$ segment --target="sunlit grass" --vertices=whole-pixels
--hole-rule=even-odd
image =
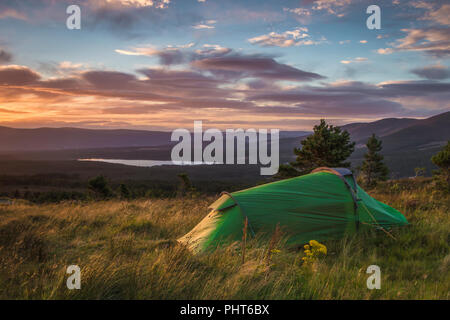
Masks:
[[[303,249],[286,248],[281,241],[275,245],[248,238],[244,265],[241,256],[241,243],[234,243],[207,254],[193,255],[175,241],[198,223],[207,213],[207,206],[216,199],[212,197],[148,200],[90,202],[37,205],[21,202],[8,206],[0,206],[0,298],[5,299],[450,299],[450,240],[449,197],[432,190],[428,180],[410,181],[388,182],[371,191],[372,196],[402,211],[412,225],[392,232],[396,240],[391,239],[382,232],[371,232],[336,241],[325,242],[328,254],[309,267],[302,265]],[[68,290],[66,286],[66,267],[75,263],[81,267],[81,290]],[[366,268],[373,264],[381,266],[381,290],[368,290]]]

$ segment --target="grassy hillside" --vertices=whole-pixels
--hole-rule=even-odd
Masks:
[[[121,130],[102,130],[74,128],[46,128],[26,129],[10,128],[0,126],[0,150],[47,150],[70,149],[113,147],[152,146],[166,144],[170,139],[170,132],[120,129]]]
[[[417,119],[405,118],[388,118],[368,123],[353,123],[342,126],[341,128],[349,132],[355,141],[365,141],[374,133],[378,136],[382,137],[396,132],[414,124],[421,121]]]
[[[301,266],[302,250],[287,250],[280,242],[271,249],[267,260],[268,244],[250,240],[248,244],[245,264],[241,265],[241,251],[239,242],[212,253],[194,256],[176,243],[175,239],[187,232],[207,214],[207,207],[216,197],[121,201],[115,200],[100,202],[78,202],[42,205],[35,205],[19,201],[10,206],[0,205],[0,299],[450,299],[450,225],[448,197],[434,192],[428,179],[391,181],[370,192],[373,196],[403,212],[412,225],[392,232],[396,241],[381,232],[359,234],[342,240],[325,242],[329,254],[310,267]],[[365,269],[372,264],[380,266],[382,274],[381,290],[367,290]],[[66,285],[66,267],[75,263],[81,267],[81,290],[67,290]]]
[[[450,137],[450,111],[427,119],[421,120],[416,123],[415,124],[405,128],[394,133],[383,137],[383,147],[385,151],[397,151],[416,150],[420,151],[437,146],[443,146]]]

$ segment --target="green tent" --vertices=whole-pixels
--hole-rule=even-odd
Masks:
[[[225,241],[242,239],[245,217],[248,222],[247,230],[250,236],[258,233],[271,235],[278,224],[286,236],[289,244],[303,244],[313,239],[319,241],[338,238],[346,234],[351,234],[365,228],[378,228],[386,231],[395,226],[408,225],[406,218],[397,210],[370,197],[356,182],[350,170],[342,168],[333,169],[323,167],[315,170],[310,174],[266,184],[231,193],[223,193],[221,197],[210,206],[211,212],[196,226],[187,234],[177,240],[196,252],[204,251],[207,247],[216,247]]]

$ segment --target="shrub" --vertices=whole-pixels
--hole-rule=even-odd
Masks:
[[[435,177],[437,186],[444,191],[449,192],[450,190],[450,141],[448,141],[446,146],[438,153],[431,158],[431,161],[440,169],[436,171],[434,175]]]
[[[103,198],[108,198],[112,196],[113,194],[111,189],[106,178],[102,175],[100,175],[96,177],[90,180],[89,179],[88,186],[89,190],[90,190],[97,196],[99,196]]]

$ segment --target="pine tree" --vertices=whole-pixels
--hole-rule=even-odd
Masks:
[[[21,197],[21,194],[19,190],[17,188],[14,193],[13,198],[18,199]]]
[[[447,141],[447,145],[438,153],[431,158],[431,160],[435,165],[440,168],[435,173],[435,178],[437,181],[439,187],[446,191],[450,191],[450,141]]]
[[[120,193],[120,197],[123,199],[129,199],[131,197],[131,193],[127,186],[126,185],[122,183],[121,185],[120,183],[119,189]]]
[[[362,164],[361,170],[365,184],[370,187],[372,187],[376,185],[378,181],[383,181],[387,179],[389,172],[388,168],[383,161],[384,157],[379,153],[382,149],[382,141],[376,138],[375,134],[373,134],[368,140],[366,144],[368,151],[364,156],[364,160]]]
[[[178,195],[180,196],[188,194],[192,194],[195,190],[195,188],[193,187],[189,177],[186,173],[181,173],[177,175],[179,177],[180,181],[180,183],[178,187]]]
[[[112,197],[113,193],[110,187],[109,187],[107,179],[102,175],[100,175],[96,177],[90,180],[89,179],[88,186],[89,190],[93,191],[95,195],[96,194],[104,198]]]
[[[278,176],[283,177],[306,174],[318,167],[350,167],[350,162],[344,161],[353,153],[355,143],[350,141],[350,136],[348,132],[332,125],[328,125],[325,120],[321,119],[319,125],[314,126],[314,133],[301,142],[302,148],[295,148],[294,152],[297,156],[296,161],[288,165],[281,165]]]

